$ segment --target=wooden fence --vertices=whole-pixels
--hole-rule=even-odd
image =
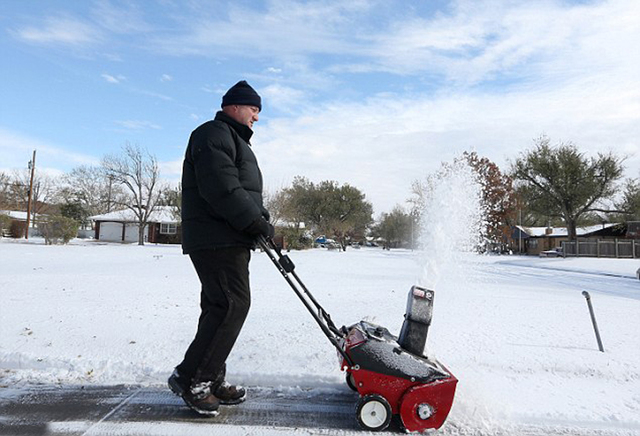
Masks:
[[[566,257],[596,257],[619,258],[640,258],[640,240],[618,239],[597,240],[589,239],[582,240],[578,239],[577,241],[573,242],[566,241],[562,242],[563,252]]]

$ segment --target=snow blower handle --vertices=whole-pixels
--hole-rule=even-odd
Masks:
[[[345,337],[345,333],[336,327],[330,316],[317,301],[298,276],[294,270],[295,266],[291,260],[287,255],[283,255],[280,248],[271,240],[261,235],[256,239],[259,245],[279,270],[281,274],[299,298],[316,321],[326,336],[351,367],[353,364],[351,358],[347,355],[338,342],[338,339]],[[278,258],[273,254],[274,250],[278,256]],[[314,311],[313,306],[317,309],[317,313]],[[295,280],[291,280],[291,275]]]
[[[264,250],[266,246],[272,249],[277,253],[278,257],[278,262],[285,272],[290,273],[294,272],[295,266],[293,262],[288,255],[283,255],[280,248],[271,238],[267,239],[263,236],[260,236],[258,241]]]

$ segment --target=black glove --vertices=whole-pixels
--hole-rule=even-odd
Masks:
[[[262,217],[255,221],[245,229],[245,232],[253,236],[263,236],[267,239],[272,239],[274,236],[275,230],[273,226]]]

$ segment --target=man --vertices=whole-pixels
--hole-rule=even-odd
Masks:
[[[239,334],[250,305],[249,270],[250,251],[255,245],[256,238],[261,235],[268,238],[273,237],[273,226],[268,222],[269,214],[262,204],[262,176],[249,142],[253,133],[252,126],[257,121],[262,107],[260,95],[245,81],[240,81],[228,90],[222,99],[222,110],[217,113],[214,120],[205,123],[192,132],[184,158],[182,180],[182,252],[189,255],[201,283],[201,313],[196,334],[182,361],[169,378],[168,383],[172,391],[183,398],[186,404],[200,414],[217,415],[219,405],[237,404],[245,400],[246,391],[243,387],[231,385],[225,381],[226,366],[225,362]]]

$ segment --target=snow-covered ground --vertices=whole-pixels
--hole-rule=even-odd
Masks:
[[[462,429],[465,434],[508,434],[510,427],[544,425],[576,429],[575,433],[640,434],[640,281],[634,278],[640,260],[590,259],[545,259],[511,256],[459,255],[439,266],[433,322],[427,348],[459,378],[458,391],[446,426]],[[2,239],[0,246],[0,398],[9,396],[15,387],[35,383],[74,384],[120,384],[163,385],[174,365],[179,362],[195,331],[198,314],[199,283],[191,265],[178,246],[101,244],[76,240],[67,246],[47,246],[36,237],[28,242]],[[253,303],[249,317],[228,363],[228,380],[248,385],[345,389],[336,353],[264,253],[254,252],[251,265]],[[289,253],[301,278],[339,325],[354,323],[364,318],[385,326],[397,335],[402,323],[409,287],[424,280],[424,254],[401,250],[362,249],[340,252],[317,249]],[[590,291],[606,353],[599,353],[585,299],[580,293]]]

